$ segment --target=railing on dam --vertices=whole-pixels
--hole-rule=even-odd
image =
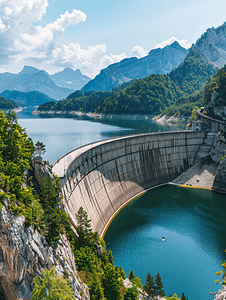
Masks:
[[[60,178],[63,195],[63,201],[64,207],[70,218],[73,225],[76,225],[75,214],[81,205],[86,210],[91,220],[92,227],[102,235],[115,213],[129,201],[136,196],[145,191],[151,188],[171,181],[192,165],[200,146],[203,142],[206,135],[205,131],[176,131],[172,132],[164,132],[135,135],[101,141],[78,148],[70,152],[57,161],[53,167],[53,172],[57,174]]]

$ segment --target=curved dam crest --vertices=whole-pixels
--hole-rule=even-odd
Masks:
[[[191,166],[192,166],[196,158],[197,154],[207,135],[207,131],[175,131],[173,132],[164,132],[135,135],[105,140],[86,145],[75,149],[59,159],[53,166],[53,171],[60,179],[63,196],[63,205],[66,212],[69,216],[73,225],[77,225],[75,215],[81,205],[86,210],[91,221],[93,230],[98,232],[102,236],[115,214],[127,203],[135,197],[149,189],[170,182]]]

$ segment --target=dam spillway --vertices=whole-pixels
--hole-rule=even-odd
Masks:
[[[98,232],[102,236],[106,229],[110,221],[117,212],[121,208],[132,199],[143,192],[151,188],[170,182],[191,166],[193,165],[201,145],[203,145],[207,132],[205,131],[175,131],[171,132],[162,132],[127,136],[105,140],[83,146],[69,152],[53,164],[53,171],[60,179],[63,196],[63,203],[64,209],[71,219],[72,225],[76,226],[76,221],[75,214],[81,206],[87,211],[93,230]]]

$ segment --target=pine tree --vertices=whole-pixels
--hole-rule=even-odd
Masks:
[[[143,287],[144,291],[146,291],[146,292],[150,297],[154,298],[156,294],[156,288],[154,280],[154,277],[150,275],[152,274],[148,273],[146,277],[145,283]]]
[[[112,264],[108,263],[104,268],[104,271],[101,276],[102,276],[102,282],[104,290],[104,294],[106,298],[106,299],[113,300],[117,300],[120,298],[121,288],[121,283],[119,278],[120,276],[119,272],[117,270]]]
[[[181,300],[188,300],[188,299],[184,294],[184,293],[183,291],[181,298]]]
[[[93,300],[102,300],[106,299],[104,297],[104,292],[102,287],[101,284],[100,280],[98,278],[96,273],[94,273],[93,276],[91,283],[89,284],[89,288],[90,298]]]
[[[157,294],[163,296],[165,295],[165,293],[163,289],[163,284],[161,280],[161,278],[159,274],[159,272],[156,276],[155,274],[155,281]]]
[[[88,215],[86,211],[81,207],[80,207],[78,211],[75,216],[76,216],[77,223],[76,230],[78,234],[78,249],[83,246],[89,245],[90,246],[91,246],[93,239],[92,240],[93,235],[91,227],[91,220],[88,219]]]
[[[131,282],[135,277],[135,275],[132,269],[129,273],[128,277]]]
[[[111,250],[109,250],[108,253],[108,262],[112,264],[113,266],[114,264],[113,259],[113,255]]]
[[[122,278],[125,279],[126,279],[125,271],[123,270],[121,266],[120,266],[119,270]]]
[[[73,296],[73,291],[70,285],[69,280],[65,280],[63,277],[55,275],[55,268],[53,267],[50,271],[46,270],[42,270],[42,278],[41,280],[39,276],[34,277],[33,284],[35,284],[34,288],[32,292],[32,296],[31,300],[40,300],[49,299],[60,300],[75,299]]]
[[[138,298],[139,293],[136,287],[130,287],[132,288],[127,288],[124,294],[124,300],[137,300]]]
[[[42,142],[38,141],[37,141],[35,145],[35,153],[38,154],[39,157],[42,157],[40,156],[46,152],[45,146]]]

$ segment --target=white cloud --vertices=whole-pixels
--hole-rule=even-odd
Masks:
[[[138,45],[134,47],[131,51],[131,56],[134,57],[141,58],[147,55],[148,53],[149,52],[142,47]]]
[[[183,47],[187,49],[191,47],[191,44],[189,43],[188,42],[186,39],[182,39],[180,40],[174,37],[171,37],[171,38],[167,40],[162,42],[162,43],[155,44],[155,47],[153,48],[163,48],[168,45],[170,45],[175,41],[176,41]]]
[[[96,75],[102,69],[127,57],[125,53],[115,55],[107,53],[107,48],[106,44],[89,46],[87,49],[83,49],[78,43],[70,43],[69,45],[61,44],[62,39],[66,33],[67,27],[76,25],[86,20],[86,15],[82,12],[75,9],[71,12],[67,11],[54,21],[42,26],[34,23],[41,20],[46,13],[48,5],[48,0],[0,0],[0,39],[2,47],[0,53],[0,65],[5,67],[9,62],[12,67],[13,64],[21,66],[27,64],[40,68],[56,69],[66,67],[79,68],[85,74],[92,77]],[[141,56],[144,52],[142,47],[136,48],[135,46],[133,52]]]

